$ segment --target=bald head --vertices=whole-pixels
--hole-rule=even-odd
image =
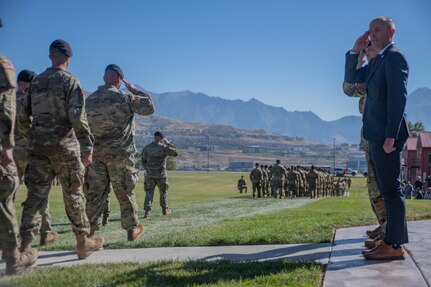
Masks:
[[[393,41],[393,39],[395,32],[395,24],[393,20],[389,17],[384,16],[380,16],[371,21],[369,28],[369,37],[371,41],[371,44],[376,51],[378,52],[385,48],[389,44]]]

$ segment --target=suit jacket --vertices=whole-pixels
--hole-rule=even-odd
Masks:
[[[384,52],[381,57],[373,66],[367,65],[361,68],[357,69],[358,55],[346,53],[345,78],[345,82],[350,83],[365,83],[367,88],[367,99],[365,105],[363,116],[363,131],[365,139],[372,141],[380,141],[386,138],[393,138],[397,140],[406,140],[409,135],[404,112],[406,103],[407,95],[408,64],[403,54],[392,43]]]

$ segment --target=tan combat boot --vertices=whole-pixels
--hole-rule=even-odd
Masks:
[[[92,252],[97,251],[103,250],[103,245],[104,241],[103,237],[95,236],[89,238],[84,234],[78,234],[80,235],[76,235],[77,245],[77,254],[79,259],[84,259],[88,257]]]
[[[162,211],[163,215],[171,215],[171,213],[172,213],[170,208],[162,208]]]
[[[41,233],[40,240],[40,244],[41,246],[49,244],[54,242],[58,237],[58,233],[55,231],[49,231],[48,233],[42,234]]]
[[[6,264],[6,275],[11,275],[18,274],[28,268],[36,265],[37,258],[38,254],[36,249],[32,248],[28,248],[23,252],[20,253],[17,248],[13,248],[9,249],[4,249],[3,252],[5,256]]]
[[[138,224],[138,226],[130,230],[128,230],[128,241],[134,241],[140,238],[144,233],[144,226],[141,222],[141,224]]]

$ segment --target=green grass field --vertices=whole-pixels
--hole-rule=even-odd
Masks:
[[[110,225],[102,228],[98,233],[105,237],[105,248],[130,248],[172,246],[201,246],[222,245],[331,242],[336,228],[375,224],[376,222],[371,210],[366,190],[366,182],[364,178],[354,178],[349,197],[333,197],[311,200],[307,198],[291,199],[276,199],[270,198],[252,199],[251,194],[239,194],[236,189],[236,182],[241,173],[213,173],[169,172],[170,186],[169,192],[170,206],[174,213],[170,216],[162,216],[156,196],[151,219],[143,219],[142,209],[144,196],[142,178],[136,189],[141,221],[145,224],[146,232],[142,239],[136,242],[126,242],[126,232],[120,227],[118,202],[112,197]],[[223,261],[209,263],[201,262],[195,263],[161,262],[150,264],[117,264],[95,265],[90,271],[83,266],[64,268],[57,267],[33,270],[13,279],[7,278],[0,279],[0,285],[20,286],[29,280],[37,286],[210,286],[320,286],[324,271],[324,265],[291,263],[284,261],[273,263],[236,263]],[[54,230],[60,231],[59,240],[55,243],[39,250],[74,250],[75,240],[65,213],[60,188],[54,186],[50,196],[50,206]],[[431,219],[431,201],[423,200],[407,200],[408,220]],[[17,195],[17,206],[19,218],[21,211],[20,204],[25,198],[25,188],[21,187]],[[78,274],[78,280],[69,274]],[[33,242],[37,246],[38,239]]]

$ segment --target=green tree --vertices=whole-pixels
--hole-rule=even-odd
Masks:
[[[412,137],[416,137],[420,134],[418,133],[425,131],[425,129],[424,125],[421,121],[417,122],[414,123],[414,124],[410,121],[408,121],[408,128],[409,132]]]
[[[174,159],[170,157],[168,157],[166,162],[166,166],[167,170],[176,170],[176,163]]]

